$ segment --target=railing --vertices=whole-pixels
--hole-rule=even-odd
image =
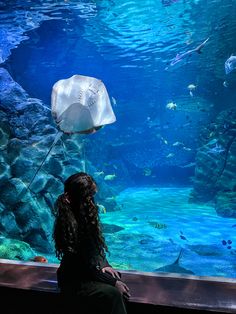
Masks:
[[[179,275],[171,273],[156,273],[132,271],[125,271],[119,270],[122,274],[122,278],[126,282],[130,289],[131,295],[130,302],[160,306],[186,309],[211,311],[215,312],[236,313],[236,279],[231,279],[220,277],[201,277],[189,275]],[[41,291],[49,293],[58,293],[56,275],[58,264],[50,264],[31,262],[23,262],[0,259],[0,287],[37,291]]]

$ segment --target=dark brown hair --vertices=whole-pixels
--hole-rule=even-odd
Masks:
[[[84,172],[81,172],[74,174],[67,179],[64,184],[64,194],[60,195],[56,201],[55,212],[56,218],[54,226],[53,236],[55,243],[56,255],[59,260],[67,253],[81,254],[86,255],[89,260],[93,262],[99,255],[104,259],[105,253],[108,249],[101,231],[98,214],[98,208],[94,201],[94,195],[96,192],[96,184],[93,178]]]

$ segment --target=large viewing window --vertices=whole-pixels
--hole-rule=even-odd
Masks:
[[[103,233],[110,253],[107,257],[113,267],[122,270],[135,270],[143,272],[187,274],[202,276],[235,278],[236,272],[236,108],[236,40],[236,2],[225,0],[206,1],[196,0],[112,0],[56,1],[50,0],[28,1],[2,1],[0,9],[0,156],[0,258],[13,260],[58,263],[52,237],[54,218],[54,205],[57,198],[63,191],[63,183],[68,176],[81,171],[89,173],[97,182],[98,190],[96,197]],[[71,78],[74,74],[96,78],[103,82],[107,90],[116,121],[88,134],[61,133],[51,113],[51,95],[53,86],[58,80]]]

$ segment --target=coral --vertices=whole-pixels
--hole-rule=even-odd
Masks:
[[[32,256],[36,255],[35,253],[29,244],[25,242],[13,239],[3,239],[5,240],[1,241],[0,248],[0,258],[6,259],[19,260],[25,260],[23,261],[29,260]]]

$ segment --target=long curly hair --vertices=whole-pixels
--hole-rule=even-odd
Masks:
[[[93,178],[84,172],[80,172],[72,175],[64,182],[64,194],[60,195],[56,201],[55,212],[56,217],[54,225],[53,238],[55,243],[56,255],[59,260],[61,260],[65,253],[69,253],[78,254],[76,253],[86,254],[87,258],[92,262],[95,262],[100,255],[103,259],[105,256],[105,251],[108,252],[108,250],[101,229],[98,214],[98,207],[94,201],[94,196],[96,192],[96,184]]]

